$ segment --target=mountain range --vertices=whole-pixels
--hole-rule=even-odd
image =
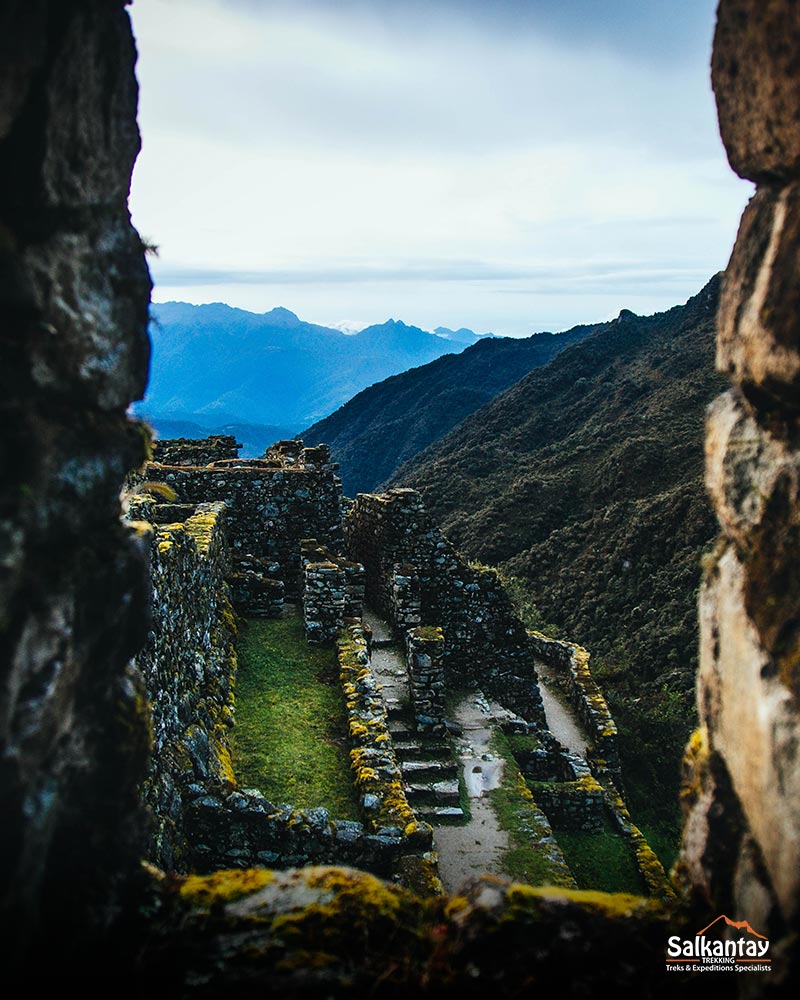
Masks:
[[[465,418],[507,389],[531,370],[546,363],[563,349],[603,328],[599,326],[581,326],[560,334],[540,333],[527,338],[489,338],[473,344],[458,354],[449,354],[427,364],[399,374],[363,390],[332,414],[301,432],[299,436],[308,444],[328,443],[339,466],[345,495],[372,491],[391,477],[402,464],[444,436]],[[439,328],[436,333],[465,338],[471,331],[443,331]]]
[[[271,425],[291,433],[329,414],[368,385],[478,342],[482,337],[465,329],[432,333],[394,319],[353,333],[301,321],[293,312],[280,307],[260,315],[219,303],[203,305],[169,302],[152,306],[150,330],[152,345],[151,376],[145,399],[134,408],[137,415],[145,417],[159,430],[165,421],[196,423],[208,433],[229,425]]]

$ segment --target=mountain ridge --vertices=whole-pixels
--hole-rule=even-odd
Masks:
[[[460,353],[450,354],[367,387],[327,417],[298,434],[309,444],[326,443],[331,447],[333,459],[339,463],[344,492],[348,495],[373,490],[394,474],[401,464],[441,437],[532,369],[549,361],[556,353],[600,328],[602,324],[579,326],[559,334],[538,333],[526,338],[481,337]]]
[[[221,302],[202,305],[178,302],[156,303],[151,308],[152,362],[150,380],[144,399],[134,406],[134,413],[156,419],[169,419],[286,426],[298,429],[327,415],[365,387],[394,374],[464,349],[466,345],[394,319],[351,333],[301,320],[296,314],[282,305],[259,315]]]

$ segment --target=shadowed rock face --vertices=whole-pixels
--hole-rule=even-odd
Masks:
[[[798,43],[800,39],[800,7],[791,0],[722,0],[718,8],[718,19],[712,63],[713,82],[722,137],[732,167],[740,176],[759,182],[783,182],[797,177],[800,172],[800,87],[798,83]]]
[[[685,762],[687,815],[681,871],[690,907],[675,913],[638,898],[515,886],[484,877],[455,898],[423,899],[360,873],[328,868],[278,873],[261,870],[175,880],[155,872],[137,880],[144,829],[138,791],[148,753],[148,707],[126,662],[144,640],[147,618],[142,555],[118,522],[118,492],[124,473],[144,459],[144,440],[124,412],[146,382],[149,278],[125,202],[137,142],[133,43],[122,0],[6,0],[0,7],[0,332],[3,344],[0,515],[0,816],[0,884],[5,965],[23,964],[29,983],[48,975],[108,994],[122,983],[147,996],[359,995],[378,988],[385,995],[522,994],[558,976],[564,995],[673,996],[685,984],[660,972],[667,933],[692,933],[724,912],[770,936],[778,971],[769,977],[738,977],[745,992],[785,991],[792,975],[800,896],[800,725],[798,720],[800,515],[796,374],[800,369],[795,303],[799,231],[794,185],[800,181],[797,60],[800,26],[796,0],[721,0],[713,73],[723,134],[734,167],[763,185],[743,222],[723,291],[718,357],[734,386],[709,412],[707,478],[723,532],[701,594],[702,644],[698,697],[704,727],[693,739]]]
[[[721,536],[701,590],[701,661],[697,694],[704,733],[696,738],[703,747],[696,764],[682,856],[690,884],[712,907],[723,903],[786,946],[800,921],[800,740],[800,454],[798,448],[800,345],[797,292],[800,260],[800,9],[792,0],[724,0],[720,5],[713,63],[713,82],[718,101],[722,134],[733,168],[760,185],[746,211],[724,280],[718,326],[718,366],[730,376],[734,387],[716,400],[707,414],[706,477],[721,527]],[[721,822],[728,829],[723,849],[720,836]]]
[[[2,410],[0,509],[0,733],[3,739],[0,760],[0,874],[6,955],[25,959],[25,944],[51,938],[56,955],[76,937],[98,934],[120,907],[120,890],[138,855],[141,829],[137,788],[147,751],[147,718],[125,663],[145,637],[146,609],[142,559],[119,522],[119,488],[126,471],[144,457],[144,436],[124,417],[128,403],[143,393],[147,374],[146,315],[150,283],[139,238],[130,223],[127,200],[131,170],[137,151],[135,53],[123,2],[21,0],[0,4],[0,406]]]

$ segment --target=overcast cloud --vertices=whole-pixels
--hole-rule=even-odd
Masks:
[[[624,307],[647,313],[685,300],[727,262],[741,209],[751,190],[730,172],[718,135],[708,76],[714,0],[498,0],[487,2],[263,2],[243,0],[136,0],[131,11],[140,51],[142,153],[135,171],[131,205],[136,225],[162,249],[153,264],[156,300],[221,301],[260,311],[283,305],[312,322],[369,324],[394,316],[425,327],[462,326],[516,335],[608,318]]]

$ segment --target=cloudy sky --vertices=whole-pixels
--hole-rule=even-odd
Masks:
[[[143,147],[134,175],[130,208],[141,235],[161,248],[153,264],[156,300],[223,301],[259,312],[283,305],[311,322],[360,326],[394,317],[431,329],[440,325],[517,335],[611,318],[623,307],[646,314],[684,301],[727,263],[739,216],[752,188],[731,174],[719,138],[708,76],[716,0],[196,0],[136,0],[131,10],[139,47],[140,113]]]

